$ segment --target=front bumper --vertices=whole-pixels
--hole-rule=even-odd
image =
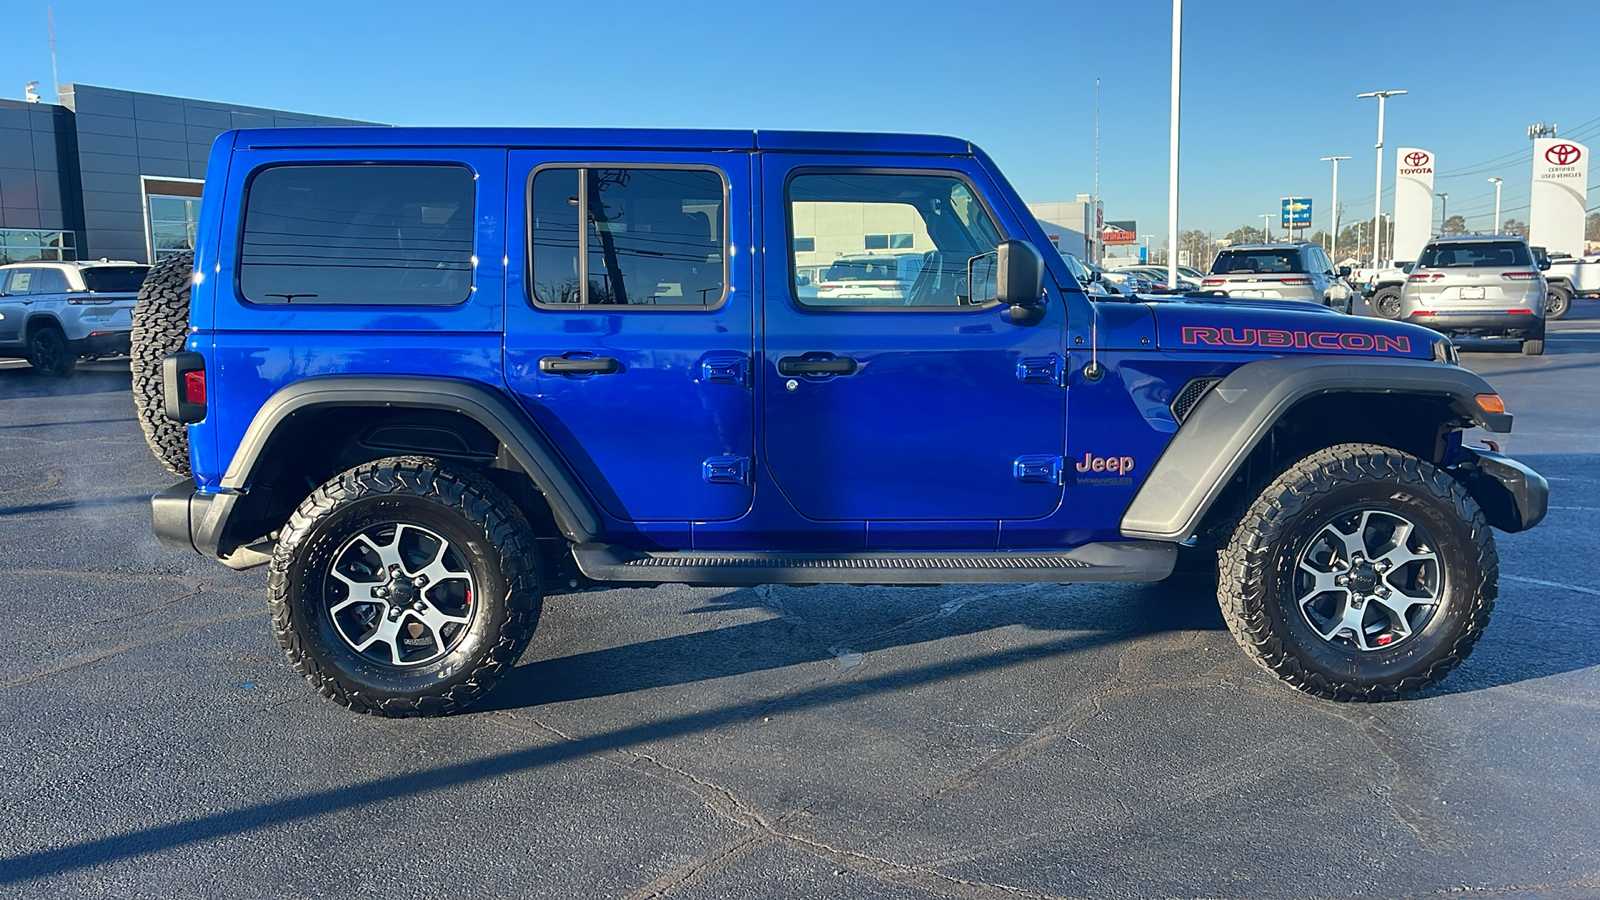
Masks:
[[[1402,321],[1431,329],[1444,334],[1479,337],[1499,337],[1536,338],[1544,336],[1545,322],[1542,316],[1527,313],[1515,314],[1502,311],[1470,312],[1440,311],[1429,315],[1418,315],[1414,312],[1403,316]]]
[[[1449,470],[1467,489],[1482,509],[1490,525],[1508,533],[1516,533],[1533,527],[1543,520],[1548,510],[1548,481],[1523,463],[1486,448],[1461,447],[1456,462]]]

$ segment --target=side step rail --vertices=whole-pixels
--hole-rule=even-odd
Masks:
[[[605,544],[583,544],[573,547],[574,560],[586,577],[598,582],[640,585],[675,583],[703,586],[747,586],[763,584],[852,584],[893,585],[963,583],[1067,583],[1160,581],[1172,573],[1176,558],[1176,545],[1168,542],[1135,541],[1089,544],[1067,550],[992,552],[895,552],[773,553],[707,551],[636,552]]]

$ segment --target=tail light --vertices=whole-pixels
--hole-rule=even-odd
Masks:
[[[1313,281],[1309,278],[1282,278],[1279,283],[1286,285],[1310,285]]]
[[[205,359],[199,354],[189,350],[167,355],[163,361],[162,387],[166,413],[169,419],[184,424],[200,422],[207,416],[207,401]]]
[[[1226,283],[1226,278],[1206,278],[1201,281],[1203,286],[1221,285]]]
[[[1439,280],[1445,277],[1443,273],[1416,273],[1408,276],[1408,281],[1413,282],[1427,282]]]
[[[1539,277],[1538,272],[1528,271],[1522,271],[1518,272],[1510,272],[1502,273],[1502,278],[1513,281],[1527,281],[1535,279]]]

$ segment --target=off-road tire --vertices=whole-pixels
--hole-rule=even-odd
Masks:
[[[392,457],[354,467],[322,485],[300,504],[282,531],[268,571],[269,609],[276,637],[292,664],[323,695],[355,711],[386,717],[437,716],[461,711],[482,697],[518,661],[535,629],[542,602],[536,550],[532,530],[521,512],[505,494],[476,472],[448,468],[427,457]],[[361,530],[383,522],[399,522],[435,530],[462,548],[478,588],[475,612],[463,636],[443,658],[407,669],[381,665],[358,653],[337,633],[323,584],[337,548]]]
[[[1545,342],[1543,338],[1527,340],[1521,341],[1521,353],[1526,356],[1539,356],[1543,355]]]
[[[39,374],[47,377],[62,378],[71,374],[75,368],[77,360],[70,348],[64,333],[55,325],[44,325],[31,332],[28,341],[28,360],[33,369]]]
[[[1545,314],[1546,320],[1556,320],[1564,318],[1570,310],[1573,298],[1573,291],[1559,285],[1550,285],[1548,289]]]
[[[193,253],[185,252],[167,257],[151,268],[140,288],[133,315],[130,356],[133,395],[142,431],[153,454],[173,475],[191,475],[189,449],[186,426],[167,418],[162,373],[163,360],[169,354],[183,350],[189,330]]]
[[[1378,290],[1368,303],[1376,315],[1389,319],[1398,319],[1401,314],[1401,288],[1394,286],[1390,286]]]
[[[1249,508],[1219,562],[1218,599],[1231,634],[1254,661],[1296,689],[1328,699],[1344,701],[1385,701],[1407,697],[1435,684],[1467,658],[1488,623],[1497,593],[1498,563],[1493,535],[1480,509],[1461,484],[1434,465],[1395,449],[1369,444],[1341,444],[1321,450],[1295,463],[1269,484]],[[1391,510],[1410,517],[1432,535],[1443,582],[1435,609],[1414,634],[1391,647],[1365,651],[1337,647],[1316,633],[1296,606],[1289,576],[1302,546],[1339,513],[1357,509]]]

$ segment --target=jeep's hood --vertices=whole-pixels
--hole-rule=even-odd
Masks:
[[[1152,304],[1156,323],[1157,343],[1161,349],[1252,351],[1275,354],[1302,353],[1418,358],[1432,358],[1432,343],[1442,336],[1422,327],[1387,320],[1346,315],[1315,305],[1236,300],[1208,300],[1164,301]]]

